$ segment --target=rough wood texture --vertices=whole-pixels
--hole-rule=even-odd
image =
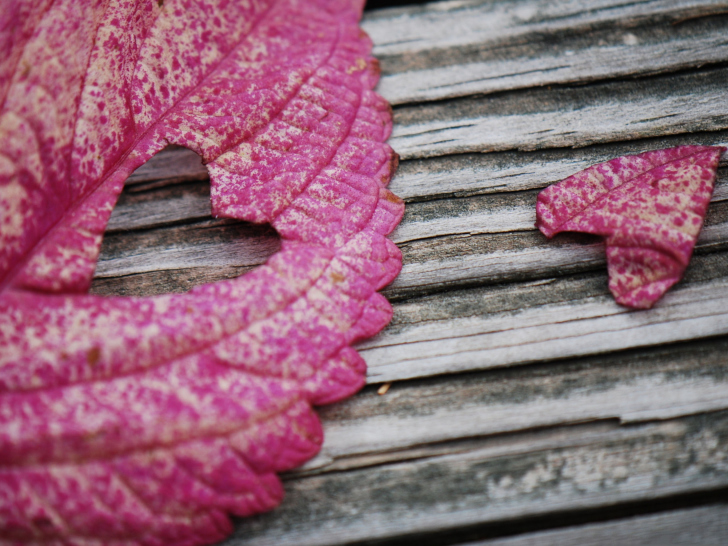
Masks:
[[[585,525],[570,529],[530,534],[524,536],[498,540],[480,541],[462,546],[612,546],[616,544],[623,546],[711,546],[728,543],[728,506],[723,504],[639,517],[598,524]]]
[[[652,21],[665,25],[711,15],[725,13],[728,3],[720,0],[689,0],[685,1],[661,0],[624,1],[620,0],[600,0],[553,2],[546,0],[514,0],[507,2],[498,2],[491,0],[452,0],[367,14],[362,25],[375,42],[374,54],[385,60],[388,56],[426,50],[445,49],[457,50],[462,46],[473,45],[491,49],[505,44],[516,44],[531,41],[535,36],[585,32],[600,28],[611,28],[619,31],[644,21]]]
[[[671,13],[653,13],[648,17],[625,13],[625,9],[611,11],[613,19],[603,19],[599,27],[609,23],[609,28],[595,29],[594,23],[585,28],[572,27],[563,33],[547,33],[548,25],[543,25],[538,33],[527,34],[534,21],[514,17],[510,31],[528,38],[524,40],[495,45],[484,36],[448,31],[446,36],[429,37],[425,43],[413,42],[407,50],[408,42],[401,43],[399,54],[383,56],[385,72],[379,88],[393,104],[405,104],[418,101],[446,99],[474,94],[485,94],[534,86],[566,84],[679,70],[724,61],[728,44],[725,18],[690,18],[680,23],[669,25],[662,24],[667,16],[677,19],[691,16],[685,6],[677,4]],[[365,27],[376,36],[394,22],[386,19],[372,19]],[[458,36],[466,36],[459,47],[442,47],[441,41],[451,40]],[[724,11],[726,6],[715,5],[716,14]],[[628,7],[636,10],[644,4],[636,3]],[[496,28],[488,36],[498,36]],[[410,20],[407,25],[417,24]]]
[[[534,227],[537,191],[592,164],[622,155],[684,144],[726,145],[728,138],[728,2],[701,0],[598,0],[558,2],[543,0],[455,0],[369,12],[363,25],[373,38],[383,73],[380,90],[396,107],[393,146],[404,158],[390,188],[409,203],[404,220],[392,236],[405,255],[402,275],[383,292],[394,301],[395,318],[385,331],[358,347],[369,364],[369,387],[349,401],[320,409],[327,439],[319,456],[286,478],[287,499],[277,511],[241,522],[229,546],[381,543],[498,545],[719,544],[728,542],[726,505],[712,505],[728,488],[728,159],[724,159],[706,223],[685,279],[651,310],[631,312],[615,304],[608,291],[603,244],[591,236],[563,234],[548,242]],[[109,224],[92,291],[102,294],[144,295],[186,290],[198,284],[237,276],[260,264],[278,248],[279,239],[270,228],[211,218],[206,170],[194,153],[177,148],[164,151],[131,176]],[[379,396],[376,384],[391,382],[388,392]],[[633,505],[644,515],[627,518]]]
[[[403,450],[412,450],[423,444],[434,444],[466,438],[530,430],[549,426],[615,419],[624,424],[663,419],[728,408],[728,376],[724,356],[728,348],[727,339],[705,341],[699,345],[688,343],[669,347],[635,351],[483,373],[447,376],[412,382],[394,383],[385,396],[380,396],[373,390],[337,405],[320,409],[325,425],[326,442],[320,454],[304,466],[304,471],[341,469],[357,466],[369,456],[403,458]]]
[[[699,131],[714,131],[728,129],[728,105],[725,100],[725,89],[728,82],[728,69],[719,68],[686,74],[659,76],[644,80],[610,81],[586,87],[528,90],[489,98],[467,97],[454,102],[434,103],[421,106],[404,106],[395,112],[395,125],[390,143],[404,159],[459,153],[500,151],[513,149],[526,150],[556,147],[576,147],[599,143]]]
[[[513,518],[577,509],[606,507],[618,503],[718,488],[728,486],[728,418],[724,412],[624,428],[607,426],[581,427],[486,440],[479,445],[471,445],[457,453],[288,480],[287,497],[277,511],[243,521],[236,532],[241,544],[266,545],[330,545],[375,538],[395,538],[411,533],[423,533]]]

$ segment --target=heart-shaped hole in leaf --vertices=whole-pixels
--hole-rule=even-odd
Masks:
[[[206,169],[198,155],[183,148],[172,148],[162,151],[130,176],[111,215],[104,237],[90,294],[106,295],[144,296],[184,292],[201,284],[235,278],[264,263],[280,249],[281,241],[276,231],[269,225],[212,217],[210,203],[210,184]]]

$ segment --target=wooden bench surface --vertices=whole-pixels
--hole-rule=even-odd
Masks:
[[[614,302],[607,288],[604,245],[592,237],[565,233],[548,242],[534,227],[537,191],[589,165],[622,155],[687,143],[728,145],[728,1],[690,0],[509,0],[455,0],[366,12],[363,26],[373,39],[383,74],[378,90],[393,104],[395,126],[390,142],[403,160],[390,188],[408,202],[404,220],[392,236],[405,255],[402,273],[385,291],[396,311],[389,328],[358,347],[369,365],[369,387],[347,401],[319,409],[327,436],[321,453],[301,469],[285,475],[286,500],[273,512],[239,521],[229,545],[439,544],[524,545],[728,544],[728,384],[728,170],[721,168],[713,201],[686,277],[650,311],[629,311]],[[264,262],[280,245],[273,229],[210,217],[207,172],[196,155],[184,149],[166,149],[131,177],[109,224],[92,291],[98,294],[144,295],[187,290],[194,285],[237,276]],[[378,386],[393,382],[386,395],[377,395]]]

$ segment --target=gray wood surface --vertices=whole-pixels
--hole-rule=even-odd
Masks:
[[[327,440],[320,454],[305,465],[304,469],[330,470],[353,464],[353,457],[398,457],[401,450],[458,439],[531,430],[537,428],[599,420],[616,420],[624,424],[666,419],[699,413],[728,409],[728,377],[724,366],[728,341],[722,339],[704,342],[700,345],[688,344],[584,358],[523,369],[514,368],[485,373],[436,377],[423,382],[395,382],[385,396],[380,396],[373,390],[337,405],[321,409]]]
[[[604,2],[600,9],[563,13],[579,6],[574,2],[513,2],[503,4],[483,3],[479,6],[449,10],[448,15],[457,30],[440,25],[441,13],[431,11],[428,17],[375,17],[365,22],[365,28],[374,36],[386,40],[408,31],[419,36],[413,40],[377,46],[377,51],[382,51],[385,70],[379,88],[394,105],[539,86],[571,83],[672,71],[724,61],[728,44],[723,22],[703,17],[709,12],[720,14],[727,8],[724,2],[706,6],[701,18],[688,3],[674,3],[660,11],[652,1],[652,10],[645,12],[645,3]],[[434,28],[430,36],[420,34],[425,19]],[[669,18],[674,24],[664,25]]]
[[[396,311],[390,327],[358,347],[369,366],[368,387],[351,399],[319,409],[327,438],[319,456],[284,478],[287,498],[276,511],[239,522],[227,545],[424,544],[468,544],[472,546],[728,544],[727,506],[715,502],[728,497],[728,158],[724,158],[708,215],[686,277],[650,311],[629,311],[615,303],[608,291],[603,243],[593,237],[566,233],[548,241],[534,228],[536,196],[541,189],[592,164],[623,155],[684,144],[728,145],[728,2],[703,0],[597,0],[554,2],[544,0],[455,0],[367,12],[363,25],[373,39],[383,72],[379,91],[395,105],[392,145],[403,158],[390,189],[408,202],[404,220],[392,236],[405,256],[402,274],[384,290]],[[280,247],[273,229],[210,217],[208,178],[199,158],[187,149],[169,148],[132,174],[110,221],[92,289],[97,294],[146,295],[187,290],[195,285],[238,276],[262,263]],[[392,383],[385,395],[376,394],[378,386]],[[642,515],[628,518],[630,507],[638,507]]]
[[[617,544],[621,546],[712,546],[728,543],[728,505],[720,504],[706,507],[672,511],[662,514],[657,514],[597,524],[586,525],[569,529],[529,534],[524,536],[504,539],[473,542],[462,546],[613,546]]]
[[[486,152],[516,149],[525,151],[552,147],[578,147],[593,144],[691,132],[723,130],[728,127],[728,111],[724,91],[728,82],[728,69],[718,68],[687,74],[671,74],[643,80],[611,81],[597,83],[587,87],[532,89],[485,99],[478,97],[465,97],[456,101],[412,106],[403,106],[395,111],[395,125],[390,143],[403,159],[470,152]]]
[[[276,511],[242,521],[236,532],[241,544],[268,545],[329,545],[371,539],[393,539],[413,533],[425,533],[502,520],[578,509],[608,507],[618,503],[642,501],[676,494],[710,490],[728,485],[728,420],[724,412],[623,428],[606,425],[578,427],[499,438],[472,443],[453,453],[415,457],[411,460],[365,467],[287,480],[287,498]]]

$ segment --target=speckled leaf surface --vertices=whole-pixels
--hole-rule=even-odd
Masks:
[[[603,236],[606,241],[610,290],[619,304],[635,308],[649,308],[673,285],[681,279],[692,255],[713,192],[719,160],[725,147],[682,146],[619,158],[592,166],[542,191],[537,200],[537,227],[549,238],[563,231],[583,232]]]
[[[391,306],[376,291],[395,278],[401,266],[400,252],[386,237],[401,219],[403,203],[386,189],[397,159],[385,142],[392,127],[388,105],[372,91],[379,75],[368,38],[357,28],[362,2],[335,0],[207,1],[55,1],[17,3],[2,15],[0,42],[9,54],[0,60],[0,475],[0,544],[196,545],[217,541],[231,531],[228,513],[244,516],[275,507],[283,495],[276,473],[297,466],[318,451],[323,436],[312,406],[339,400],[364,385],[365,363],[349,344],[378,332],[391,318]],[[202,156],[211,174],[212,214],[272,224],[282,237],[282,249],[261,267],[238,279],[202,286],[187,293],[145,298],[105,298],[86,295],[108,217],[128,174],[169,143],[190,147]]]

